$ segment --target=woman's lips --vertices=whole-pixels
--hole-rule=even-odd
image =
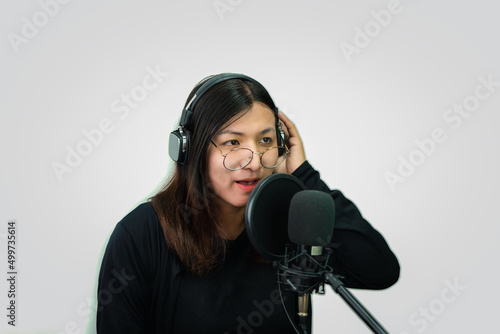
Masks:
[[[236,184],[243,190],[248,192],[253,190],[258,183],[259,179],[254,179],[252,180],[244,180],[236,181]]]

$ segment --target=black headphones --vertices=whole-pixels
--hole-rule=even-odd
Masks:
[[[260,85],[261,84],[254,79],[242,74],[232,73],[222,73],[212,77],[203,83],[183,110],[179,124],[179,128],[171,133],[169,139],[169,154],[172,160],[183,164],[187,163],[188,157],[190,139],[188,135],[184,128],[190,125],[194,107],[203,94],[204,94],[214,86],[224,81],[232,79],[244,79],[256,83]],[[276,125],[277,133],[278,131],[277,142],[278,146],[284,146],[285,140],[285,134],[278,120]],[[275,112],[278,112],[277,107]]]

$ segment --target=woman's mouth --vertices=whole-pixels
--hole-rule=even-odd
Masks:
[[[243,190],[249,192],[253,190],[257,184],[259,180],[260,179],[256,179],[252,180],[244,180],[236,181],[236,184]]]

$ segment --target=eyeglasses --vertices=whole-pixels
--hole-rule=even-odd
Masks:
[[[254,153],[260,155],[260,163],[265,168],[271,169],[277,167],[285,160],[289,153],[287,146],[280,146],[268,148],[263,152],[255,152],[248,148],[235,148],[224,154],[212,140],[212,143],[219,151],[224,158],[223,164],[225,168],[231,171],[239,170],[249,165],[253,158]]]

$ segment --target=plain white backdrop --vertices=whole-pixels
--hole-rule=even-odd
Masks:
[[[5,272],[0,274],[1,333],[94,333],[96,280],[103,250],[113,228],[124,215],[157,191],[169,173],[168,134],[175,126],[188,93],[197,82],[208,75],[223,72],[239,72],[254,77],[268,89],[278,106],[296,123],[305,145],[307,158],[330,187],[339,189],[356,203],[367,220],[384,235],[402,265],[400,282],[384,291],[352,291],[391,333],[477,333],[494,331],[500,294],[497,288],[500,223],[497,212],[500,162],[499,151],[500,62],[498,3],[491,1],[284,1],[214,0],[179,1],[80,1],[33,0],[1,3],[0,128],[0,261]],[[326,296],[313,296],[314,333],[369,333],[367,328],[329,287]],[[17,272],[16,327],[8,326],[7,225],[11,219],[17,221]]]

